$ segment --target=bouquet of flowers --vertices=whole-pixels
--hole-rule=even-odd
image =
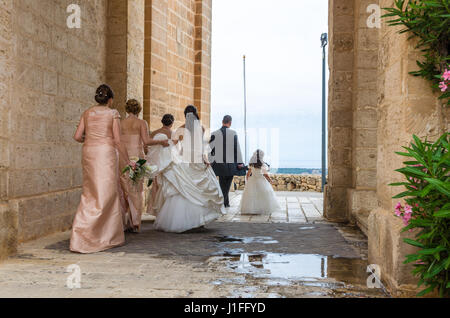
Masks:
[[[123,174],[127,174],[134,184],[136,184],[143,179],[148,178],[148,186],[152,185],[153,179],[153,174],[157,171],[157,167],[153,165],[153,166],[147,163],[147,160],[133,157],[130,160],[130,164],[125,167],[122,172]]]

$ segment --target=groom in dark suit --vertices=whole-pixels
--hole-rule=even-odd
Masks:
[[[245,175],[245,167],[243,163],[238,137],[236,132],[230,129],[232,122],[232,116],[226,115],[223,119],[222,128],[212,133],[210,142],[211,146],[211,155],[210,159],[211,165],[215,173],[219,178],[220,187],[224,196],[224,201],[225,207],[229,207],[229,192],[233,179],[235,175],[240,176]]]

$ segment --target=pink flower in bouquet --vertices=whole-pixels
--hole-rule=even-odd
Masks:
[[[448,88],[447,84],[444,82],[440,82],[439,87],[441,90],[441,92],[446,92]]]
[[[414,211],[412,211],[412,207],[411,206],[407,204],[406,206],[405,204],[405,214],[410,214]]]
[[[449,81],[450,79],[450,70],[446,69],[443,74],[443,78],[445,81]]]

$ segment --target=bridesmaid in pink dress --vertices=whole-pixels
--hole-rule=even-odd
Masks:
[[[142,109],[140,103],[134,99],[129,99],[126,104],[126,111],[128,115],[121,123],[121,141],[124,145],[130,158],[135,157],[141,159],[145,159],[144,147],[148,146],[159,145],[166,147],[169,145],[167,140],[154,140],[149,137],[148,125],[146,121],[137,118]],[[142,181],[134,185],[126,174],[121,174],[120,181],[125,200],[125,213],[124,222],[125,230],[135,233],[140,232],[141,219],[144,208],[144,185]],[[128,158],[120,155],[120,171],[122,171],[128,163]]]
[[[97,89],[95,98],[98,104],[85,111],[82,116],[74,138],[77,142],[84,143],[82,155],[83,179],[83,190],[80,203],[74,219],[70,244],[70,251],[81,253],[94,253],[118,246],[123,245],[125,241],[119,191],[119,152],[126,162],[129,162],[127,153],[120,140],[120,116],[118,111],[110,108],[113,102],[114,94],[110,87],[104,84]]]

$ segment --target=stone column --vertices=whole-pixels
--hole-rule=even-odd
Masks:
[[[127,1],[119,0],[108,0],[107,23],[106,79],[108,84],[112,87],[116,94],[114,105],[120,112],[122,116],[126,115],[124,107],[126,100],[132,98],[136,99],[142,103],[144,99],[143,95],[144,79],[144,37],[145,15],[145,4],[144,0],[131,0]]]
[[[354,45],[354,0],[329,0],[329,64],[330,70],[328,116],[328,156],[329,160],[328,167],[328,184],[325,188],[324,201],[324,216],[333,221],[346,221],[348,217],[347,189],[352,187],[352,155],[353,135],[352,131],[353,113],[353,67]]]
[[[13,0],[4,0],[0,9],[0,260],[5,258],[17,251],[18,235],[18,225],[17,212],[10,207],[8,199],[8,177],[10,165],[10,126],[11,112],[10,105],[12,105],[12,85],[14,69],[13,68],[13,43],[12,18]]]
[[[353,106],[353,130],[352,153],[352,188],[348,190],[348,198],[349,218],[352,222],[356,222],[367,235],[367,219],[370,211],[377,207],[378,203],[376,195],[377,133],[377,78],[378,56],[378,35],[379,29],[375,27],[369,28],[368,23],[370,13],[366,12],[369,5],[378,4],[378,0],[355,0],[355,22],[354,31],[355,41],[354,45]]]
[[[211,87],[211,34],[212,4],[212,0],[196,0],[195,3],[196,7],[195,24],[195,65],[194,74],[195,78],[194,87],[194,103],[199,109],[204,126],[209,128],[210,122]]]
[[[434,94],[428,81],[418,77],[411,76],[409,72],[417,69],[416,60],[420,59],[421,53],[415,49],[415,40],[408,40],[409,34],[398,34],[402,27],[390,27],[383,21],[379,36],[378,87],[378,136],[377,143],[378,147],[377,160],[377,194],[380,207],[370,213],[368,223],[369,253],[369,262],[381,266],[382,279],[393,294],[398,296],[407,293],[414,294],[418,291],[415,285],[416,280],[410,272],[413,266],[403,264],[406,255],[413,252],[414,248],[402,241],[404,237],[412,237],[414,233],[400,233],[403,225],[400,219],[394,216],[394,205],[400,200],[393,200],[391,197],[403,190],[399,187],[389,187],[389,183],[404,181],[402,174],[393,171],[403,166],[404,159],[394,153],[402,150],[401,146],[407,146],[412,140],[413,133],[422,138],[428,136],[429,140],[435,140],[445,131],[449,131],[450,110],[442,107],[438,99],[438,94]],[[394,0],[380,0],[381,7],[394,6]]]
[[[168,112],[167,105],[169,101],[167,92],[168,90],[167,50],[167,35],[168,13],[168,0],[146,0],[146,19],[145,61],[145,73],[144,94],[146,102],[144,112],[144,118],[148,121],[151,130],[158,129],[161,125],[161,116]]]

